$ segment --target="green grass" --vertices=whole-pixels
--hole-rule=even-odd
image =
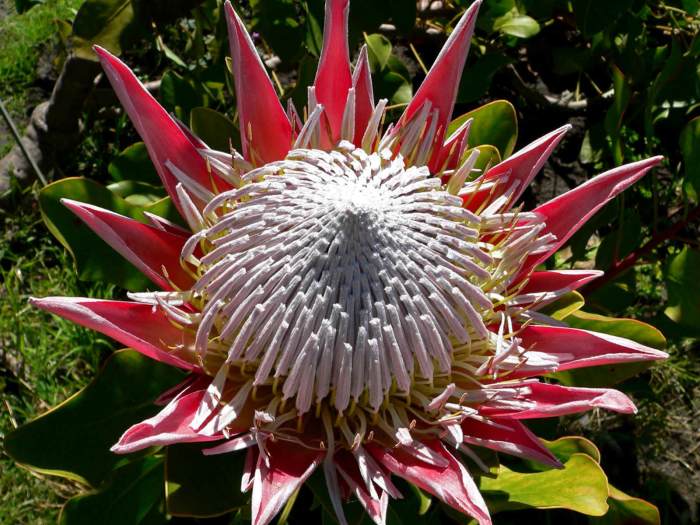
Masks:
[[[34,76],[41,45],[55,37],[57,30],[55,21],[73,17],[82,0],[48,0],[21,14],[12,13],[4,18],[0,27],[0,80],[0,95],[15,94],[18,88],[32,82]],[[12,3],[5,0],[6,5]]]
[[[28,196],[22,206],[16,207],[23,213],[11,213],[0,217],[3,232],[0,237],[0,354],[0,440],[17,425],[25,422],[63,400],[86,384],[101,360],[112,347],[110,342],[98,334],[37,310],[28,305],[28,297],[53,295],[70,296],[78,295],[96,297],[111,295],[110,289],[77,281],[70,255],[53,239],[43,224],[33,196]],[[54,523],[63,500],[77,491],[75,486],[57,479],[37,476],[17,466],[0,448],[0,525]],[[52,436],[47,436],[48,447]]]

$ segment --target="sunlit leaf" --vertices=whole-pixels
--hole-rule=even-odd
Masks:
[[[462,115],[451,122],[448,128],[448,134],[453,132],[470,118],[474,119],[470,131],[468,141],[470,147],[486,144],[492,145],[497,148],[502,158],[506,158],[513,152],[517,138],[518,129],[516,112],[512,104],[504,100],[496,100]]]
[[[539,33],[540,27],[537,21],[526,15],[516,13],[509,13],[495,20],[493,29],[508,35],[520,38],[529,38]]]
[[[392,51],[392,44],[386,37],[380,34],[371,34],[369,35],[365,35],[365,41],[368,47],[368,57],[370,61],[371,68],[373,72],[378,72],[384,69],[386,66]]]
[[[665,273],[669,305],[664,311],[667,316],[677,323],[700,330],[700,297],[697,290],[698,283],[700,283],[700,251],[692,249],[686,246],[681,252],[670,260]]]
[[[642,499],[633,497],[628,495],[609,484],[609,496],[608,500],[609,510],[603,517],[594,517],[590,519],[590,525],[660,525],[660,516],[658,508],[651,503]]]
[[[596,461],[588,455],[575,452],[564,464],[564,469],[554,469],[538,472],[519,473],[501,464],[496,478],[481,477],[479,483],[480,489],[486,498],[490,511],[495,512],[532,507],[544,509],[553,508],[564,508],[592,516],[603,516],[607,511],[608,486],[606,476]]]
[[[684,187],[689,197],[695,202],[700,202],[700,117],[696,117],[687,124],[682,131],[680,137],[680,146],[683,157],[684,175]]]
[[[563,320],[584,306],[585,301],[582,295],[576,291],[572,291],[540,309],[541,312],[557,320]]]

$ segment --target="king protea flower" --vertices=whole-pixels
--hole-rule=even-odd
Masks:
[[[190,371],[189,379],[163,396],[167,405],[158,415],[128,428],[112,450],[119,453],[184,442],[213,442],[204,454],[247,453],[240,490],[252,490],[252,523],[266,525],[317,467],[322,467],[339,522],[345,523],[341,501],[354,494],[377,524],[385,523],[388,499],[402,497],[390,478],[398,475],[484,525],[492,523],[485,503],[459,454],[479,460],[470,447],[484,447],[559,467],[559,463],[521,421],[577,413],[596,407],[633,414],[633,402],[616,390],[566,387],[537,379],[541,374],[597,365],[666,358],[666,354],[623,338],[572,328],[539,312],[539,308],[601,275],[595,270],[535,271],[594,213],[660,161],[657,157],[618,167],[528,212],[517,201],[569,127],[554,130],[483,173],[472,173],[477,154],[465,153],[470,122],[448,136],[447,131],[480,2],[467,9],[415,96],[395,125],[382,129],[387,100],[374,101],[366,48],[362,49],[351,72],[347,34],[349,0],[327,0],[322,54],[303,119],[291,103],[283,109],[246,29],[229,2],[226,7],[243,151],[215,152],[172,117],[156,101],[123,63],[102,48],[95,48],[108,77],[146,145],[166,189],[191,231],[150,214],[150,226],[89,204],[65,200],[67,206],[120,254],[143,271],[161,291],[130,294],[130,301],[53,297],[33,300],[35,305],[105,334],[154,359]]]

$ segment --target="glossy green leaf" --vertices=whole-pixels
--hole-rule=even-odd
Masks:
[[[666,269],[665,275],[668,294],[668,307],[664,310],[665,314],[675,322],[682,325],[700,330],[700,298],[698,293],[697,286],[700,281],[700,250],[694,250],[686,246],[680,253],[671,259]]]
[[[220,151],[229,152],[232,147],[240,151],[240,138],[239,133],[234,123],[224,115],[212,109],[203,107],[196,107],[191,110],[190,115],[190,127],[193,133],[196,135],[211,148]]]
[[[576,291],[572,291],[540,309],[541,312],[557,320],[563,320],[584,306],[585,301],[582,295]]]
[[[376,98],[388,98],[392,104],[405,104],[411,101],[412,93],[412,88],[410,82],[404,77],[397,73],[390,71],[384,71],[374,76],[373,80]]]
[[[470,131],[468,141],[470,147],[486,144],[491,145],[497,148],[502,158],[508,157],[513,151],[516,143],[518,132],[517,116],[514,107],[508,102],[504,100],[497,100],[484,105],[461,116],[452,121],[448,128],[448,133],[452,133],[470,118],[474,119]]]
[[[634,319],[608,317],[579,310],[566,317],[564,321],[571,327],[598,332],[630,339],[644,345],[659,349],[665,348],[666,341],[662,333],[653,326]],[[620,363],[559,372],[549,375],[568,386],[608,387],[635,376],[652,366],[654,362],[641,362],[637,363]]]
[[[136,206],[142,207],[150,205],[163,198],[165,191],[162,186],[156,186],[138,181],[124,180],[109,185],[105,188],[120,197],[124,198],[127,202]]]
[[[203,456],[202,449],[214,446],[209,443],[204,445],[198,444],[181,444],[168,447],[166,453],[166,500],[168,513],[177,516],[206,517],[220,515],[245,505],[249,502],[250,494],[241,494],[240,487],[245,455],[245,451],[211,456]]]
[[[152,163],[145,145],[143,142],[137,142],[127,147],[116,156],[112,160],[108,166],[108,172],[115,181],[130,180],[156,185],[162,185],[161,181]]]
[[[590,518],[590,525],[660,525],[660,516],[658,508],[651,503],[639,498],[632,497],[609,484],[609,496],[608,500],[609,510],[604,516],[598,517]]]
[[[496,478],[481,477],[479,483],[480,489],[484,495],[490,510],[494,513],[507,510],[513,510],[532,507],[545,509],[552,508],[561,508],[568,509],[591,516],[603,516],[607,511],[608,486],[606,476],[596,461],[586,454],[574,453],[564,464],[564,469],[554,469],[538,472],[523,473],[514,471],[501,464]]]
[[[607,133],[611,140],[611,147],[614,160],[617,165],[621,165],[624,160],[621,128],[623,124],[623,118],[631,97],[631,89],[628,80],[623,73],[617,66],[613,65],[612,70],[614,92],[613,103],[606,114],[604,124]]]
[[[97,44],[116,54],[120,54],[123,48],[131,43],[143,30],[145,26],[139,16],[136,3],[132,0],[86,0],[81,5],[74,19],[72,40],[75,53],[84,58],[96,60],[96,56],[92,50],[92,46]]]
[[[158,506],[163,500],[163,457],[148,456],[122,466],[115,470],[110,478],[99,491],[77,496],[71,499],[64,505],[59,518],[59,525],[140,525],[146,523],[150,525],[167,522],[165,515],[159,512]],[[153,521],[156,516],[161,518],[157,521]]]
[[[499,151],[493,146],[485,144],[477,147],[466,150],[462,158],[468,158],[472,151],[476,148],[479,152],[479,156],[474,166],[474,172],[469,179],[474,179],[494,165],[499,163],[501,159]]]
[[[700,202],[700,117],[696,117],[689,122],[682,131],[680,137],[680,146],[683,157],[684,175],[684,187],[686,192],[692,201],[696,202]]]
[[[521,38],[529,38],[539,33],[540,27],[537,21],[527,15],[519,14],[517,11],[511,12],[499,18],[494,21],[493,29],[505,34]]]
[[[155,414],[160,409],[152,403],[163,392],[183,380],[183,373],[173,367],[156,362],[132,350],[128,349],[115,352],[109,357],[95,379],[85,388],[51,410],[8,434],[5,439],[5,451],[17,462],[35,471],[81,481],[97,487],[105,480],[114,468],[128,461],[128,457],[113,454],[109,449],[130,426]]]
[[[378,72],[384,69],[386,66],[392,51],[392,44],[386,37],[380,34],[372,34],[368,35],[365,35],[365,41],[368,47],[368,56],[371,68],[373,72]]]
[[[49,230],[73,255],[79,278],[85,280],[114,283],[132,291],[145,289],[151,283],[139,270],[120,256],[115,256],[114,250],[95,234],[74,214],[60,202],[63,197],[95,205],[141,221],[145,221],[141,208],[129,203],[97,182],[83,178],[65,178],[48,185],[39,192],[39,202],[42,215]]]
[[[552,441],[542,440],[547,448],[561,461],[564,463],[570,459],[575,454],[586,454],[600,464],[601,456],[599,450],[593,442],[581,436],[565,436]]]
[[[571,327],[600,332],[630,339],[644,345],[659,349],[666,348],[666,341],[662,333],[657,329],[651,325],[635,319],[608,317],[579,310],[569,316],[565,320]]]
[[[165,197],[144,207],[143,210],[168,220],[173,223],[181,226],[187,231],[189,228],[184,220],[180,215],[170,197]]]

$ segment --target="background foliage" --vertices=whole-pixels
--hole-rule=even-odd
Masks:
[[[584,465],[612,510],[599,519],[561,511],[516,510],[497,515],[497,522],[655,523],[650,507],[624,493],[654,502],[666,524],[696,522],[700,489],[700,449],[697,445],[700,383],[698,344],[700,337],[700,76],[699,1],[485,0],[458,98],[457,116],[479,107],[469,146],[484,144],[480,166],[495,162],[531,140],[569,121],[574,126],[525,197],[528,205],[544,201],[610,167],[655,154],[665,155],[664,165],[603,210],[547,264],[559,268],[600,268],[608,273],[584,289],[585,313],[579,297],[570,297],[557,313],[573,325],[626,335],[656,347],[664,342],[658,331],[630,321],[613,321],[609,317],[634,317],[654,326],[666,335],[672,359],[632,378],[640,370],[611,369],[593,377],[561,376],[560,382],[612,382],[635,398],[641,412],[634,418],[599,413],[540,424],[535,431],[547,438],[570,432],[588,435],[602,451],[581,441],[550,444],[563,461]],[[102,377],[113,366],[139,371],[139,359],[123,353],[112,354],[112,343],[93,333],[28,308],[28,295],[120,296],[145,284],[130,266],[115,264],[109,273],[96,263],[91,241],[56,203],[61,196],[85,193],[101,205],[138,218],[145,208],[165,209],[164,195],[144,150],[103,79],[85,105],[86,134],[80,148],[55,166],[54,184],[43,190],[36,205],[38,187],[10,194],[0,246],[0,390],[4,409],[0,418],[2,436],[86,384],[109,355]],[[50,84],[67,51],[91,58],[90,46],[95,42],[121,54],[164,105],[212,146],[226,150],[236,128],[235,99],[226,61],[227,45],[219,1],[75,0],[17,0],[0,4],[0,93],[20,122]],[[89,484],[102,492],[70,500],[61,516],[62,524],[93,523],[130,489],[144,495],[143,504],[130,510],[138,523],[160,523],[164,462],[172,464],[168,505],[198,497],[174,490],[198,451],[183,448],[168,456],[158,453],[118,466],[106,479],[96,462],[74,482],[58,482],[42,475],[38,481],[3,454],[0,479],[0,523],[54,523],[63,502]],[[353,55],[362,43],[368,44],[376,96],[389,98],[397,117],[469,1],[352,0],[350,26]],[[320,49],[323,18],[323,0],[252,0],[238,4],[283,98],[291,97],[302,109]],[[498,477],[520,491],[511,502],[493,503],[501,510],[542,505],[536,480],[531,488],[517,477],[537,467],[514,462]],[[454,518],[417,495],[397,510],[433,523],[448,523]],[[306,509],[323,503],[321,493],[301,491],[291,522],[307,519]],[[70,254],[46,234],[40,211],[51,229]],[[597,504],[569,497],[567,509]],[[246,522],[241,511],[216,523]],[[173,380],[151,369],[156,384]],[[45,471],[61,470],[66,466],[46,465]],[[134,400],[119,398],[114,403],[134,404]],[[602,479],[601,462],[612,486]],[[236,494],[216,494],[225,501]],[[488,494],[489,479],[481,485]]]

